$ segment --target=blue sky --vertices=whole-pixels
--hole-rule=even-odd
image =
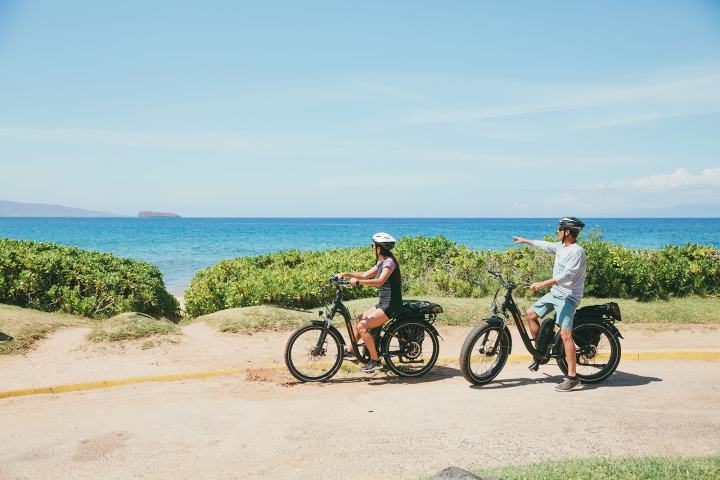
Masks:
[[[499,2],[186,2],[0,1],[0,199],[65,205],[128,214],[147,209],[172,211],[189,216],[648,216],[719,215],[720,195],[720,3],[711,1]]]

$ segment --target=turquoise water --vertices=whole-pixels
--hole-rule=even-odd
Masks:
[[[0,218],[0,237],[54,242],[148,261],[160,267],[170,292],[182,293],[196,272],[221,260],[238,256],[268,253],[288,249],[325,249],[369,244],[371,235],[378,231],[386,231],[397,237],[421,235],[430,236],[441,235],[472,248],[500,250],[513,247],[511,235],[537,238],[554,233],[557,219],[432,219],[420,218],[404,219],[290,218],[182,218],[178,219],[98,218]],[[720,218],[706,219],[602,219],[584,219],[588,227],[602,229],[604,239],[637,248],[654,248],[672,244],[681,245],[688,242],[720,246]]]

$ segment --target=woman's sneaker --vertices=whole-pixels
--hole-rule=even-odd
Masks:
[[[367,364],[360,368],[363,372],[368,373],[375,371],[375,370],[379,370],[383,368],[379,360],[370,360]]]
[[[555,391],[565,392],[569,391],[581,384],[577,378],[572,379],[565,377],[563,381],[555,387]]]

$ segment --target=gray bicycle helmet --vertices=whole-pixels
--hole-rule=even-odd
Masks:
[[[377,232],[372,238],[373,244],[383,247],[387,250],[391,250],[397,243],[396,239],[389,234],[384,232]]]
[[[585,224],[579,219],[575,217],[564,217],[559,220],[559,224],[560,228],[565,228],[573,230],[574,229],[580,230],[585,227]]]
[[[577,238],[580,232],[585,225],[582,221],[575,217],[564,217],[559,220],[559,230],[568,230],[573,237]],[[565,233],[563,236],[563,242],[565,239]]]

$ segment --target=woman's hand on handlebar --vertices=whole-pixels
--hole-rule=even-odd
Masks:
[[[349,280],[349,284],[352,286],[359,286],[360,284],[360,280],[356,278],[350,278]]]

